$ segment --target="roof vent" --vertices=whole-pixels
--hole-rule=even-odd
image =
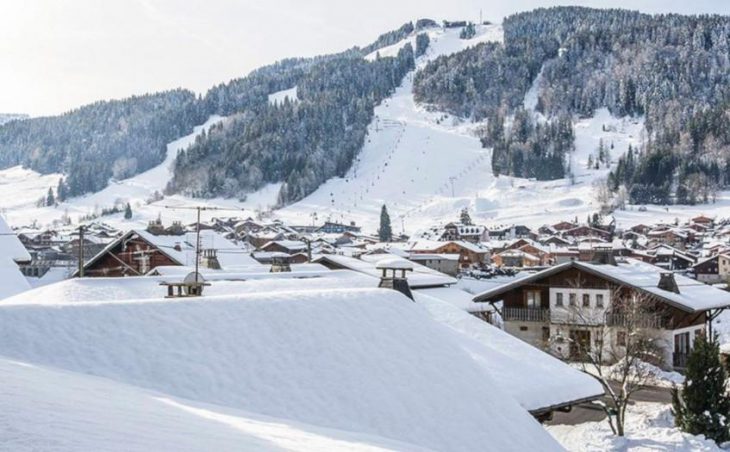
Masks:
[[[660,279],[657,287],[663,290],[670,291],[679,294],[680,292],[673,273],[669,272],[662,272],[660,275]]]
[[[382,288],[393,289],[403,294],[412,300],[414,299],[405,275],[407,271],[413,271],[414,265],[410,262],[402,258],[394,257],[384,259],[377,262],[376,268],[382,271],[382,276],[378,287]]]

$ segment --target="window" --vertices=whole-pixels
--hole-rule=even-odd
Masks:
[[[604,308],[604,295],[602,294],[596,294],[596,307],[599,308]]]
[[[535,290],[531,290],[526,292],[526,302],[527,308],[541,308],[541,302],[540,291]]]
[[[618,346],[626,346],[626,332],[622,331],[618,331],[620,332],[617,332],[617,341],[616,341]]]
[[[562,307],[564,305],[563,298],[563,293],[556,293],[556,306]]]
[[[588,294],[583,294],[582,297],[582,306],[585,307],[590,307],[590,295]]]
[[[577,294],[573,293],[570,293],[569,296],[569,305],[572,306],[576,306],[577,304]]]
[[[526,326],[521,326],[519,327],[520,331],[528,331],[528,327]]]

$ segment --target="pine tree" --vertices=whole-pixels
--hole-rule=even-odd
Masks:
[[[385,205],[383,205],[381,210],[380,219],[380,226],[378,232],[379,240],[382,242],[388,242],[392,241],[392,234],[391,221],[387,209]]]
[[[124,218],[128,220],[132,218],[133,215],[130,203],[127,203],[125,207],[124,216]]]
[[[53,191],[53,189],[49,187],[46,199],[46,206],[54,206],[55,204],[55,199]]]
[[[67,187],[65,182],[63,178],[62,177],[59,181],[58,186],[56,192],[56,199],[58,202],[62,202],[66,200],[67,194]]]
[[[687,360],[686,380],[683,384],[681,392],[675,387],[672,392],[673,406],[672,410],[675,417],[675,424],[681,430],[694,435],[702,434],[720,444],[730,439],[730,430],[727,424],[730,413],[730,398],[726,392],[727,374],[725,369],[720,361],[719,346],[716,336],[708,340],[701,334],[695,340],[693,349]]]
[[[461,211],[460,216],[460,222],[464,225],[471,225],[473,224],[471,218],[469,214],[468,208],[464,207]]]

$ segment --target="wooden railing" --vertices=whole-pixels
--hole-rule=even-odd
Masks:
[[[648,328],[657,329],[666,328],[668,325],[668,321],[659,315],[647,314],[642,314],[635,317],[633,314],[629,315],[619,312],[607,312],[605,321],[607,326],[631,326],[639,328]]]
[[[502,313],[503,319],[506,321],[540,322],[548,322],[550,319],[550,309],[534,308],[524,308],[504,307]]]

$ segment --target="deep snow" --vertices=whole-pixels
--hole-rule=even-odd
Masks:
[[[0,306],[0,355],[11,359],[103,377],[167,395],[316,426],[382,437],[436,450],[512,450],[559,450],[545,430],[506,392],[494,389],[500,386],[463,348],[452,331],[433,321],[423,309],[395,291],[379,289],[326,289],[205,297],[195,300],[164,300],[55,304],[17,304]]]

